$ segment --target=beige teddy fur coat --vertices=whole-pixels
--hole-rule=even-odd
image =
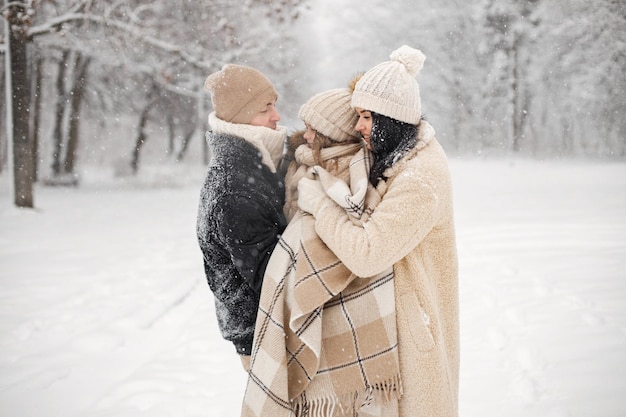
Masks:
[[[385,172],[387,180],[377,186],[383,198],[363,227],[356,225],[348,219],[344,210],[329,200],[319,205],[314,214],[316,232],[327,245],[352,272],[359,276],[370,276],[381,272],[393,265],[401,377],[403,392],[399,405],[400,417],[457,417],[458,411],[459,351],[458,272],[451,181],[446,155],[435,137],[434,129],[423,120],[418,143],[414,149]]]

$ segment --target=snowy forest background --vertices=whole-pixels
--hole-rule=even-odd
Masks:
[[[622,0],[529,0],[430,1],[342,0],[247,0],[242,2],[177,0],[26,0],[21,2],[3,1],[0,87],[6,100],[0,101],[0,172],[10,170],[23,179],[14,186],[28,190],[32,182],[75,185],[95,172],[117,178],[136,176],[149,167],[155,171],[174,163],[206,163],[209,157],[203,138],[211,99],[201,89],[206,76],[230,61],[260,68],[277,85],[282,123],[293,130],[303,127],[296,115],[301,104],[318,91],[346,85],[353,75],[387,59],[391,51],[405,43],[422,50],[428,58],[419,78],[424,111],[449,155],[517,155],[534,158],[595,158],[624,160],[626,153],[626,3]],[[8,71],[6,41],[10,36],[25,49],[19,70]],[[20,107],[6,108],[16,95],[15,81],[21,81],[28,96]]]
[[[229,61],[251,65],[264,71],[278,87],[282,124],[294,130],[304,127],[296,116],[301,103],[320,91],[345,85],[353,75],[389,58],[390,52],[404,43],[422,49],[427,58],[419,79],[424,110],[450,158],[458,242],[461,340],[460,415],[464,417],[624,417],[626,393],[626,216],[626,0],[483,0],[465,1],[305,0],[37,0],[0,0],[0,305],[0,415],[27,417],[222,417],[238,415],[246,379],[231,344],[221,338],[194,231],[198,198],[209,155],[203,139],[211,99],[201,90],[205,77]],[[13,52],[12,69],[8,68],[7,52]]]

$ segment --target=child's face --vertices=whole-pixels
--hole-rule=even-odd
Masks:
[[[306,126],[306,130],[303,136],[306,141],[309,148],[312,148],[312,146],[315,141],[316,136],[316,132],[309,124],[305,124]]]

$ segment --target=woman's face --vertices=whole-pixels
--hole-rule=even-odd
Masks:
[[[306,128],[306,130],[303,136],[306,141],[309,148],[312,148],[312,146],[315,140],[316,136],[316,132],[309,124],[305,124]]]
[[[371,112],[357,107],[355,110],[359,117],[355,127],[355,130],[360,133],[365,143],[368,150],[371,150],[370,138],[372,127],[372,117]]]

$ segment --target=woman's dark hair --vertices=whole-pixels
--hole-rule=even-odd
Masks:
[[[383,174],[386,169],[390,167],[402,157],[417,144],[419,125],[415,125],[403,122],[397,120],[371,111],[372,119],[372,127],[370,137],[370,143],[371,149],[374,159],[369,175],[369,181],[375,187],[379,181],[386,179]]]

